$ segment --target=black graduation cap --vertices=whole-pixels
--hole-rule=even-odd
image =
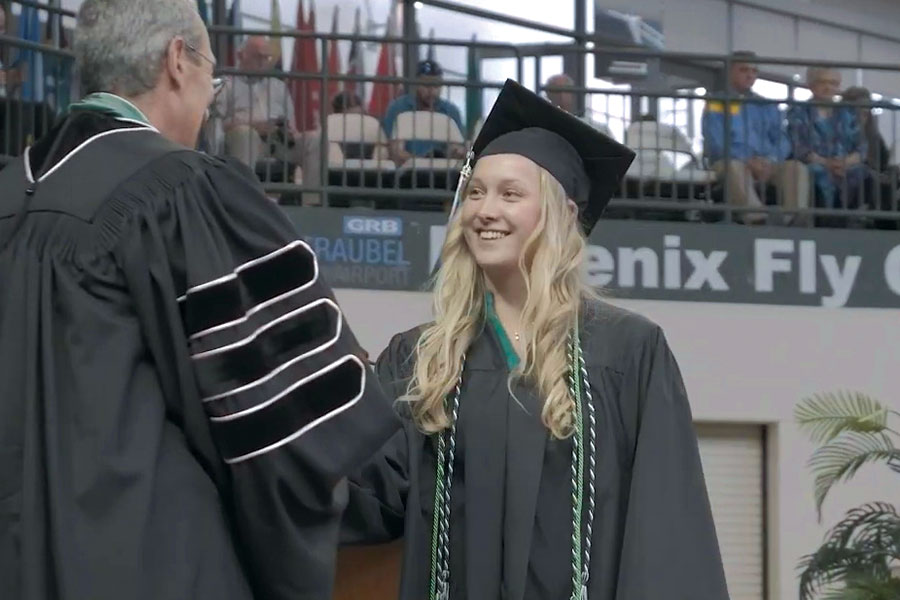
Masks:
[[[508,78],[474,142],[469,159],[496,154],[518,154],[530,159],[553,175],[578,207],[579,218],[586,234],[592,230],[635,156],[630,149],[598,131],[589,124],[556,106]],[[459,194],[471,170],[467,163],[460,178]]]

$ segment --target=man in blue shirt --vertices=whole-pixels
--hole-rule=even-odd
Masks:
[[[461,133],[463,129],[461,115],[458,107],[441,97],[443,71],[439,64],[432,60],[425,60],[418,63],[416,74],[418,81],[411,92],[393,100],[388,107],[383,120],[383,127],[388,137],[393,137],[393,131],[397,117],[400,113],[415,111],[432,111],[446,115],[454,121]],[[395,140],[391,142],[390,149],[391,157],[399,166],[414,156],[425,157],[464,158],[465,150],[461,144],[431,140],[413,140]]]
[[[777,190],[780,204],[786,208],[806,208],[809,202],[809,177],[804,164],[794,160],[786,160],[791,149],[783,125],[783,116],[775,104],[766,102],[751,90],[758,76],[754,53],[743,51],[734,53],[729,78],[732,100],[728,101],[712,99],[707,102],[702,119],[704,142],[704,155],[720,179],[725,178],[727,202],[737,206],[748,207],[762,207],[760,192],[766,184],[773,184]],[[737,217],[747,223],[760,223],[766,220],[766,214],[747,212]],[[730,114],[730,145],[727,158],[725,154],[726,109]]]

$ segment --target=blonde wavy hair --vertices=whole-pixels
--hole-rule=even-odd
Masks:
[[[554,437],[561,439],[571,435],[574,424],[574,402],[569,393],[567,343],[569,334],[578,319],[582,301],[595,295],[584,280],[581,267],[586,241],[561,185],[549,172],[540,167],[540,191],[541,215],[535,230],[527,240],[518,264],[526,283],[527,297],[520,320],[525,325],[526,355],[509,377],[510,390],[515,379],[524,379],[531,383],[544,400],[541,417],[544,424]],[[413,375],[406,394],[401,399],[410,403],[413,421],[424,433],[434,433],[449,427],[449,418],[443,402],[455,388],[463,365],[463,356],[484,325],[486,281],[465,241],[461,219],[457,217],[450,222],[440,258],[442,265],[435,277],[433,301],[434,322],[423,330],[416,345]]]

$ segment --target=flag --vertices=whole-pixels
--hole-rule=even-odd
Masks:
[[[381,119],[388,106],[397,94],[397,85],[393,83],[381,82],[375,82],[373,85],[372,94],[369,101],[368,113]],[[394,43],[383,41],[381,47],[375,73],[376,77],[397,77],[394,50]],[[386,30],[386,38],[395,37],[395,28],[396,0],[392,2]]]
[[[73,60],[68,57],[52,55],[43,56],[44,91],[46,100],[54,107],[57,113],[63,112],[68,106],[71,101]],[[44,35],[49,45],[53,45],[53,33],[54,23],[58,23],[59,42],[58,47],[64,49],[70,47],[60,15],[50,13],[46,22]]]
[[[273,35],[271,40],[272,52],[273,69],[283,71],[282,50],[282,40],[281,36]],[[280,0],[271,0],[271,7],[270,21],[272,32],[281,32],[282,28],[281,22],[280,5]]]
[[[319,125],[319,116],[321,101],[321,82],[317,80],[309,80],[307,87],[306,129],[317,129]],[[310,36],[305,39],[305,52],[306,72],[318,75],[320,71],[317,49],[317,38]],[[310,8],[309,15],[306,21],[306,31],[312,33],[316,32],[315,6],[314,1],[310,0]]]
[[[483,90],[479,87],[466,87],[466,127],[470,138],[473,136],[476,123],[482,118],[483,112]],[[467,59],[467,82],[471,84],[477,84],[481,81],[480,64],[478,55],[478,51],[474,44],[477,38],[473,35],[472,39],[473,45],[469,47]]]
[[[51,45],[53,42],[53,31],[54,21],[59,22],[59,48],[64,49],[69,47],[65,29],[62,22],[61,15],[50,13],[45,24],[45,38]]]
[[[305,130],[305,109],[304,100],[305,82],[298,79],[291,79],[289,84],[291,97],[294,103],[295,121],[299,129]],[[304,71],[304,58],[305,40],[301,37],[294,37],[293,44],[292,58],[290,69],[291,73],[299,73]],[[298,0],[298,8],[296,24],[296,30],[301,33],[306,31],[303,0]]]
[[[291,95],[294,102],[295,118],[298,128],[302,131],[316,129],[319,124],[319,114],[321,82],[315,80],[294,78],[291,84]],[[304,74],[319,74],[318,56],[316,50],[316,39],[311,36],[295,39],[291,71]],[[315,10],[311,1],[309,17],[304,19],[303,2],[298,2],[297,30],[301,32],[315,32]]]
[[[432,27],[429,32],[429,40],[426,57],[428,61],[435,61],[435,56],[434,37],[435,31]]]
[[[205,26],[209,26],[209,17],[207,4],[206,0],[197,0],[197,4],[198,12]]]
[[[332,77],[340,75],[340,57],[338,41],[336,38],[329,41],[328,60],[328,74]],[[327,91],[327,101],[330,106],[330,102],[339,91],[340,85],[338,79],[329,79]],[[338,23],[339,9],[336,5],[333,11],[332,28],[331,33],[335,36],[338,32]]]
[[[241,36],[236,34],[232,34],[228,36],[226,66],[233,67],[237,65],[237,51],[242,42]],[[243,29],[243,23],[240,0],[234,0],[229,10],[227,17],[227,23],[230,28]]]
[[[42,102],[44,97],[43,53],[35,50],[20,49],[16,61],[13,63],[23,69],[23,78],[21,91],[23,100]],[[41,44],[42,31],[37,8],[29,5],[23,5],[18,21],[18,37],[23,40]]]
[[[355,13],[355,19],[353,33],[354,38],[351,43],[347,67],[347,75],[362,75],[364,72],[363,57],[358,38],[361,34],[360,19],[360,9],[358,6]],[[344,81],[344,89],[349,92],[362,96],[361,87],[361,82],[353,81]]]

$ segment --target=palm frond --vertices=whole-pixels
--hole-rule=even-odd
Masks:
[[[883,579],[874,577],[862,576],[854,576],[849,578],[843,588],[831,590],[823,596],[821,600],[895,600],[900,597],[900,579],[894,578]]]
[[[815,451],[809,462],[815,475],[815,499],[817,512],[820,519],[822,505],[828,493],[835,483],[850,478],[865,464],[881,460],[888,462],[900,460],[900,449],[895,448],[890,438],[884,433],[845,432],[839,437],[829,442]]]
[[[815,395],[802,401],[795,409],[795,417],[801,429],[807,430],[815,443],[826,443],[846,431],[870,433],[880,433],[886,429],[889,410],[871,397],[859,392],[830,392]]]
[[[872,572],[871,558],[865,553],[856,549],[831,546],[826,544],[819,548],[815,553],[802,558],[799,567],[802,571],[800,577],[799,594],[800,600],[811,600],[820,591],[840,582],[845,581],[848,577]]]
[[[885,502],[871,502],[848,511],[844,518],[831,529],[826,535],[825,545],[836,547],[880,546],[886,550],[891,550],[895,536],[900,535],[900,517],[895,506]]]

